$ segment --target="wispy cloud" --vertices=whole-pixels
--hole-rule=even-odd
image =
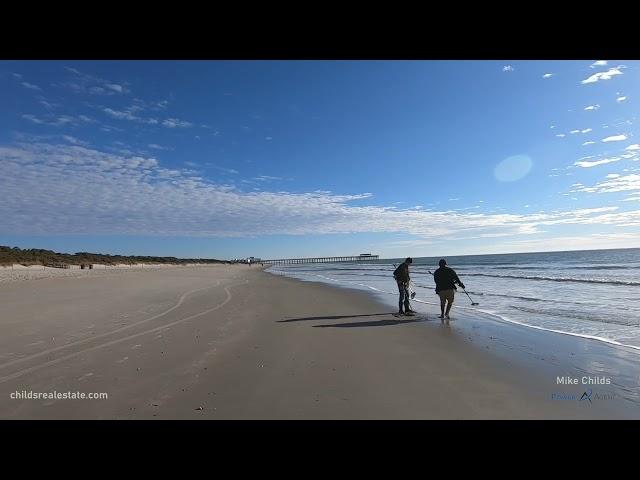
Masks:
[[[169,118],[162,121],[162,125],[169,128],[187,128],[193,126],[193,123],[192,123],[182,120],[175,118]]]
[[[608,142],[612,142],[623,141],[627,139],[627,135],[623,134],[619,134],[621,135],[614,135],[605,138],[601,141],[606,143]]]
[[[592,141],[588,141],[586,142],[585,142],[581,145],[585,146],[594,144],[597,142]]]
[[[83,115],[77,116],[61,115],[57,116],[49,114],[44,116],[39,116],[31,114],[23,114],[22,118],[36,124],[59,127],[66,126],[77,126],[84,123],[92,123],[95,121],[89,117]]]
[[[583,168],[589,168],[601,165],[617,162],[623,159],[620,157],[611,157],[609,158],[605,158],[600,160],[590,161],[584,160],[575,162],[574,165]]]
[[[138,111],[148,110],[155,111],[163,111],[167,109],[169,102],[168,100],[154,101],[148,101],[138,98],[133,98],[133,105],[128,108]]]
[[[89,146],[89,142],[84,141],[72,136],[67,135],[63,135],[62,138],[66,141],[74,145]]]
[[[515,69],[514,67],[510,65],[505,65],[507,66],[503,66],[502,71],[505,72],[511,72],[515,71]]]
[[[570,131],[571,134],[580,134],[578,133],[585,134],[591,132],[592,130],[591,128],[587,128],[585,129],[581,129],[583,130],[578,129]]]
[[[111,108],[105,107],[102,108],[103,112],[112,117],[117,119],[133,121],[152,125],[156,125],[160,123],[158,119],[150,117],[142,117],[137,114],[137,112],[142,110],[142,108],[138,106],[134,105],[121,110],[115,110]]]
[[[42,91],[42,89],[38,86],[37,85],[26,82],[21,82],[21,85],[28,89],[39,91]]]
[[[595,105],[591,105],[584,108],[585,111],[594,111],[599,109],[600,107],[601,106],[597,104]]]
[[[148,144],[148,147],[152,149],[159,150],[169,150],[169,148],[153,143],[152,144]]]
[[[627,146],[625,150],[634,151],[640,150],[640,144],[633,144],[631,145]]]
[[[235,236],[269,234],[313,234],[375,232],[400,232],[428,239],[438,239],[445,235],[529,235],[548,225],[604,224],[608,225],[631,224],[640,220],[640,210],[623,211],[610,207],[524,214],[436,211],[361,204],[372,200],[371,193],[337,194],[324,191],[299,193],[259,191],[244,192],[231,185],[213,183],[185,170],[165,168],[153,157],[113,154],[80,146],[29,142],[0,147],[0,187],[5,199],[0,205],[0,233],[25,234],[131,234],[197,236]],[[42,205],[52,205],[46,216],[42,216]],[[622,177],[605,181],[620,181]],[[636,181],[640,187],[640,175]]]
[[[260,175],[262,176],[253,177],[253,180],[264,182],[275,181],[283,180],[281,177],[264,175]]]
[[[44,98],[40,98],[39,103],[44,106],[47,110],[52,110],[60,106],[61,105],[57,104],[51,102]]]
[[[640,191],[640,175],[634,174],[627,174],[629,175],[619,176],[612,178],[610,177],[603,181],[599,182],[593,186],[581,186],[574,191],[590,193],[612,193],[619,192]]]
[[[100,130],[105,132],[108,133],[119,132],[123,132],[124,130],[120,128],[109,125],[102,125],[100,128]]]
[[[239,170],[219,166],[212,163],[206,163],[205,165],[206,167],[221,171],[225,173],[234,175],[239,174]]]
[[[143,117],[138,113],[144,111],[145,107],[143,107],[139,104],[134,104],[122,110],[116,110],[106,107],[102,107],[102,111],[113,118],[131,121],[149,125],[161,125],[167,128],[185,128],[192,127],[193,123],[175,118],[168,118],[163,120],[152,117]]]
[[[586,79],[582,80],[581,84],[595,83],[602,80],[609,80],[615,76],[623,74],[622,69],[627,68],[623,65],[613,68],[611,68],[605,72],[599,72],[590,76]]]
[[[62,86],[66,87],[78,93],[94,95],[114,95],[131,93],[125,83],[117,83],[113,81],[101,78],[81,72],[75,68],[65,67],[65,70],[73,75],[73,81],[62,83]]]
[[[606,66],[608,62],[605,60],[597,60],[599,61],[595,61],[592,65],[591,63],[590,68],[594,68],[604,66]]]
[[[543,74],[542,78],[545,79],[551,78],[551,77],[555,75],[552,73],[547,73]]]
[[[618,103],[621,103],[627,100],[627,97],[625,96],[621,96],[616,99],[617,104]]]

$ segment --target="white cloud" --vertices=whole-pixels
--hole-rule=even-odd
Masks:
[[[586,141],[588,142],[584,142],[582,145],[584,146],[589,145],[597,143],[593,141]]]
[[[585,111],[594,111],[599,109],[600,107],[601,106],[597,104],[595,105],[591,105],[584,108]]]
[[[556,134],[556,137],[562,138],[565,137],[565,134]]]
[[[84,141],[81,140],[75,137],[67,135],[63,135],[62,138],[66,141],[72,144],[77,145],[88,146],[89,144],[88,142]]]
[[[127,120],[152,125],[161,125],[168,128],[186,128],[191,127],[194,125],[189,122],[175,118],[169,118],[162,120],[150,117],[142,117],[137,114],[145,108],[137,104],[135,104],[122,110],[116,110],[109,108],[103,108],[103,112],[111,116],[111,117],[123,120]]]
[[[118,83],[83,73],[76,69],[68,67],[64,69],[73,74],[74,80],[61,85],[68,88],[78,93],[97,95],[107,95],[126,94],[130,92],[126,85]]]
[[[575,190],[576,191],[591,193],[611,193],[627,191],[640,191],[640,175],[634,174],[629,174],[624,176],[620,176],[613,178],[609,178],[590,187],[586,186],[582,186]]]
[[[602,142],[612,142],[623,141],[627,139],[628,137],[624,134],[619,134],[621,135],[616,135],[607,137],[603,139],[602,138]]]
[[[273,181],[282,180],[282,178],[280,177],[264,175],[260,175],[262,176],[255,177],[252,179],[263,182],[267,181]]]
[[[88,117],[81,115],[77,117],[66,115],[55,116],[50,114],[43,116],[38,116],[31,114],[23,114],[22,118],[36,124],[53,126],[57,127],[68,126],[76,126],[82,123],[89,123],[94,121]]]
[[[625,150],[635,151],[636,150],[640,150],[640,144],[632,144],[632,145],[627,146]]]
[[[42,97],[39,101],[40,104],[44,106],[47,110],[52,110],[60,106],[59,104],[55,104],[50,102],[43,98]]]
[[[627,97],[625,96],[621,96],[616,99],[616,101],[619,103],[621,103],[627,100]]]
[[[623,65],[614,68],[610,68],[607,72],[599,72],[590,76],[586,79],[581,82],[583,84],[595,83],[601,80],[610,80],[614,76],[618,75],[622,75],[624,73],[620,70],[626,67]]]
[[[609,174],[604,177],[608,179],[613,178],[617,178],[621,176],[620,174]]]
[[[571,134],[575,134],[580,133],[580,130],[574,130],[570,131]]]
[[[607,158],[601,160],[593,161],[576,161],[573,165],[584,168],[589,168],[605,164],[612,163],[619,161],[623,158],[620,157],[613,157]]]
[[[114,118],[132,120],[141,120],[140,118],[134,115],[129,111],[120,111],[114,110],[110,108],[104,108],[103,111]]]
[[[123,86],[116,84],[106,84],[106,87],[111,90],[115,91],[118,93],[123,93],[124,91],[124,90]]]
[[[590,65],[590,68],[595,68],[601,66],[605,66],[607,65],[607,61],[605,60],[599,60]]]
[[[26,82],[21,82],[21,86],[22,85],[26,88],[38,91],[42,91],[42,90],[39,86]]]
[[[163,120],[161,124],[166,127],[171,128],[187,128],[193,126],[193,124],[189,122],[174,118],[170,118]]]
[[[590,132],[593,130],[590,128],[585,129],[581,130],[581,133],[584,133],[582,134]]]
[[[31,114],[24,114],[23,113],[22,118],[30,121],[37,124],[44,124],[45,122],[46,121],[42,120],[36,116]]]
[[[361,204],[353,201],[371,201],[372,194],[336,194],[325,191],[295,193],[258,190],[245,192],[232,185],[215,183],[195,175],[188,170],[163,168],[154,158],[136,155],[118,155],[76,145],[57,145],[49,143],[28,142],[0,147],[0,188],[5,200],[0,203],[0,233],[25,234],[108,234],[206,236],[236,236],[270,234],[317,234],[371,232],[400,232],[428,239],[440,239],[444,236],[485,235],[530,235],[544,225],[612,224],[631,224],[640,220],[640,211],[619,212],[616,207],[571,210],[551,213],[512,214],[506,213],[464,213]],[[263,183],[277,177],[257,176]],[[42,205],[48,205],[47,215],[42,215]]]
[[[79,115],[78,118],[82,121],[88,123],[96,123],[96,120],[95,120],[90,117],[83,115]]]
[[[629,248],[636,247],[640,241],[640,235],[636,234],[591,234],[593,235],[573,236],[566,236],[551,238],[545,238],[526,240],[514,240],[506,242],[494,243],[482,247],[482,250],[474,249],[462,253],[466,254],[514,253],[523,252],[547,252],[573,250],[587,250],[609,248]],[[419,254],[413,253],[414,257]],[[395,256],[400,256],[398,252]]]
[[[212,163],[206,163],[205,166],[221,171],[225,173],[232,174],[234,175],[239,173],[239,171],[237,170],[218,166]]]
[[[151,143],[153,144],[148,144],[148,147],[153,149],[160,150],[168,150],[168,148],[157,144]]]
[[[511,72],[515,70],[513,66],[509,65],[507,65],[503,67],[502,71],[505,72]]]
[[[550,78],[555,74],[552,73],[546,73],[541,77],[545,79]]]

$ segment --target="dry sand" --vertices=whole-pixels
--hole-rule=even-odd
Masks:
[[[617,409],[603,403],[577,408],[576,403],[552,401],[550,395],[554,387],[542,371],[489,352],[466,338],[454,325],[443,325],[434,317],[394,318],[388,308],[362,293],[273,276],[254,267],[218,265],[209,267],[133,270],[117,275],[91,275],[0,284],[0,419],[490,419],[533,418],[627,418],[637,412],[631,403]],[[107,392],[108,400],[12,399],[14,392],[55,392]]]
[[[34,280],[48,278],[71,277],[75,278],[118,274],[130,271],[143,270],[151,270],[181,268],[189,268],[204,267],[208,265],[185,264],[181,265],[163,264],[118,264],[114,265],[94,264],[92,269],[81,269],[79,265],[72,265],[67,269],[47,267],[40,265],[32,265],[26,266],[19,264],[5,266],[0,266],[0,283],[19,282],[29,280]]]

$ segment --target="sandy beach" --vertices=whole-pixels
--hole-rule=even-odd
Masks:
[[[81,278],[95,276],[101,276],[125,273],[130,271],[184,268],[192,268],[203,267],[206,265],[184,264],[180,265],[168,264],[118,264],[112,265],[94,264],[92,269],[81,269],[79,265],[69,265],[68,269],[50,267],[39,265],[28,265],[15,264],[11,265],[0,266],[0,284],[10,282],[54,278]]]
[[[0,419],[557,419],[640,418],[637,354],[594,341],[466,318],[442,325],[435,311],[412,318],[394,318],[390,307],[361,292],[276,276],[246,264],[191,267],[131,269],[111,272],[94,271],[0,282]],[[54,392],[107,393],[107,399],[28,398],[24,396]],[[558,385],[557,377],[611,378],[611,385]],[[592,395],[584,401],[568,398],[582,393],[591,388]]]

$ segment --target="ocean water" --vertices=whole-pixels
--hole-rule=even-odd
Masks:
[[[505,323],[519,324],[556,333],[569,334],[629,347],[640,351],[640,249],[605,250],[446,257],[448,265],[456,271],[466,287],[468,293],[479,306],[471,306],[471,301],[459,288],[451,316],[484,315]],[[368,263],[305,264],[299,265],[274,265],[267,270],[272,273],[308,281],[322,282],[337,286],[360,289],[369,292],[393,308],[397,308],[397,288],[392,275],[395,266],[405,259],[389,259]],[[418,311],[435,315],[439,314],[439,301],[431,272],[436,269],[439,257],[414,258],[410,269],[413,290],[417,293],[411,307]]]

